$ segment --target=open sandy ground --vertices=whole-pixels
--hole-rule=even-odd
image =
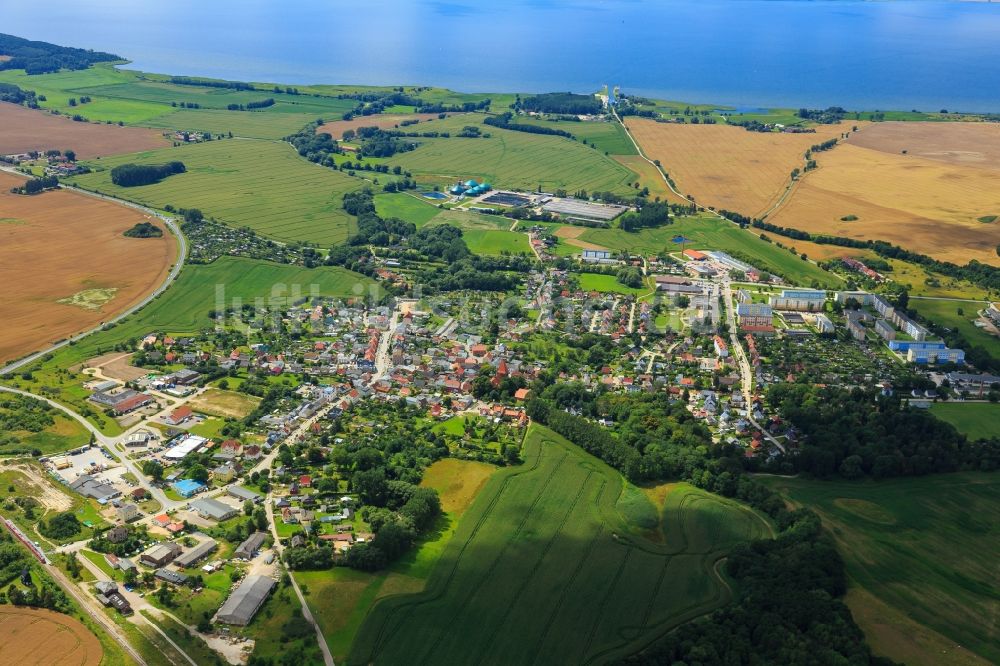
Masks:
[[[0,102],[0,154],[13,154],[34,151],[57,150],[75,150],[78,160],[166,147],[171,144],[162,136],[161,130],[82,122],[76,122],[65,116],[56,116],[40,110],[34,110],[14,104]]]
[[[93,327],[139,301],[163,281],[176,255],[176,242],[172,235],[165,232],[162,238],[140,239],[123,237],[122,232],[145,218],[140,212],[123,206],[63,190],[28,196],[10,194],[10,188],[24,181],[15,176],[0,172],[0,284],[4,285],[4,297],[0,302],[0,319],[3,323],[0,339],[0,361],[14,359],[58,340]],[[93,310],[57,301],[90,290],[111,290],[112,298]]]
[[[97,637],[75,618],[52,611],[4,605],[0,607],[0,663],[24,666],[99,666],[103,657],[103,650]]]
[[[788,200],[767,220],[777,225],[815,232],[861,239],[880,239],[941,259],[962,264],[974,259],[995,265],[1000,264],[995,248],[1000,242],[1000,222],[984,223],[977,218],[1000,214],[1000,170],[875,150],[854,145],[853,140],[821,155],[819,168],[805,176]],[[858,220],[842,221],[842,217],[854,215]]]
[[[658,160],[682,193],[694,196],[699,204],[753,216],[761,214],[776,202],[790,181],[791,170],[804,167],[804,153],[812,146],[849,132],[855,124],[861,127],[864,123],[846,123],[816,126],[816,133],[796,134],[750,132],[740,127],[725,125],[699,125],[660,123],[650,119],[628,117],[625,124],[650,159]]]

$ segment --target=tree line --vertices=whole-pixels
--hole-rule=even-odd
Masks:
[[[0,70],[24,69],[27,75],[33,75],[56,72],[61,69],[80,70],[88,68],[93,63],[123,60],[120,56],[108,53],[77,48],[61,46],[42,41],[33,41],[7,34],[0,34],[0,55],[8,55],[11,59],[0,62]]]
[[[521,132],[546,135],[554,135],[574,139],[575,137],[570,133],[563,130],[553,128],[522,123],[511,123],[512,114],[510,111],[505,113],[486,117],[483,121],[484,124],[504,129]]]
[[[250,111],[269,107],[275,104],[274,98],[267,98],[262,100],[249,102],[243,104],[233,103],[227,105],[227,110],[234,111]]]
[[[595,115],[603,113],[603,103],[593,95],[583,95],[567,92],[563,93],[555,92],[530,96],[522,99],[518,95],[513,108],[526,111],[556,114],[579,115]]]

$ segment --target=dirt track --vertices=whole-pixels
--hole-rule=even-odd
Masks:
[[[33,110],[14,104],[0,102],[0,154],[8,154],[49,150],[74,150],[78,158],[83,159],[168,147],[170,143],[164,138],[159,130],[83,122],[76,122],[65,116],[56,116],[40,110]],[[81,107],[81,114],[86,115],[86,107]]]
[[[13,359],[61,338],[91,328],[140,300],[162,282],[176,256],[176,244],[169,232],[157,239],[136,239],[123,237],[122,232],[146,218],[133,209],[66,191],[55,191],[29,197],[9,193],[10,188],[23,182],[21,178],[0,172],[0,284],[4,284],[4,297],[0,303],[0,319],[3,323],[3,334],[0,338],[0,360]],[[56,302],[82,292],[96,289],[117,289],[110,301],[94,310]]]

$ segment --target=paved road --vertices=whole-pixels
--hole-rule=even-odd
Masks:
[[[66,185],[60,185],[64,189],[73,191],[86,196],[112,202],[135,209],[158,218],[169,228],[178,242],[179,250],[177,260],[163,283],[142,300],[121,313],[96,327],[55,343],[47,348],[11,362],[0,368],[0,377],[15,371],[56,350],[80,340],[110,324],[118,322],[145,306],[170,286],[179,274],[183,266],[187,253],[187,242],[173,218],[163,215],[152,209],[126,201],[90,192]],[[9,167],[0,167],[0,170],[22,176],[23,174]]]

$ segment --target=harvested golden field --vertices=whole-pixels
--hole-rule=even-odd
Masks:
[[[0,154],[13,154],[35,151],[74,149],[78,159],[84,159],[167,147],[171,144],[163,137],[160,130],[81,122],[75,122],[64,116],[58,116],[13,104],[0,102]]]
[[[381,129],[391,129],[396,127],[404,120],[417,120],[421,122],[401,129],[421,132],[434,130],[433,124],[425,126],[426,121],[435,121],[439,115],[435,113],[425,113],[415,114],[379,114],[367,116],[359,116],[347,121],[343,120],[324,123],[316,129],[317,134],[326,133],[331,135],[333,139],[340,141],[346,130],[356,130],[361,127],[377,127]]]
[[[1000,214],[1000,170],[959,165],[908,155],[894,154],[846,144],[820,156],[820,168],[803,177],[787,201],[767,220],[775,224],[807,231],[861,239],[880,239],[941,259],[963,264],[972,259],[996,265],[1000,262],[995,250],[1000,241],[1000,222],[983,223],[978,218]],[[840,218],[856,216],[857,220],[845,221]]]
[[[945,162],[951,164],[1000,169],[1000,124],[979,122],[882,122],[871,124],[850,137],[849,142],[857,146],[899,155],[906,151],[906,155]]]
[[[0,172],[0,284],[4,284],[4,297],[0,303],[0,319],[3,323],[3,334],[0,338],[0,361],[14,359],[65,337],[91,328],[139,301],[163,281],[176,255],[176,241],[169,232],[160,238],[139,239],[123,237],[123,231],[144,220],[144,215],[133,209],[65,190],[53,191],[31,196],[10,194],[10,188],[22,183],[24,179]],[[78,300],[73,304],[75,295],[95,290],[112,297],[96,308],[86,307]]]
[[[581,240],[579,238],[583,233],[587,231],[587,227],[565,225],[557,228],[553,235],[564,241],[569,245],[583,249],[590,249],[601,250],[606,248],[596,244]]]
[[[97,637],[75,618],[47,610],[8,606],[0,606],[0,663],[27,666],[99,666],[103,657],[103,650]]]
[[[750,132],[740,127],[725,125],[697,125],[661,123],[648,119],[629,117],[625,123],[649,159],[659,160],[681,193],[693,196],[701,204],[753,216],[763,213],[777,201],[790,181],[790,172],[804,165],[804,153],[812,146],[850,131],[854,124],[860,127],[862,123],[817,126],[815,133],[795,134]]]

